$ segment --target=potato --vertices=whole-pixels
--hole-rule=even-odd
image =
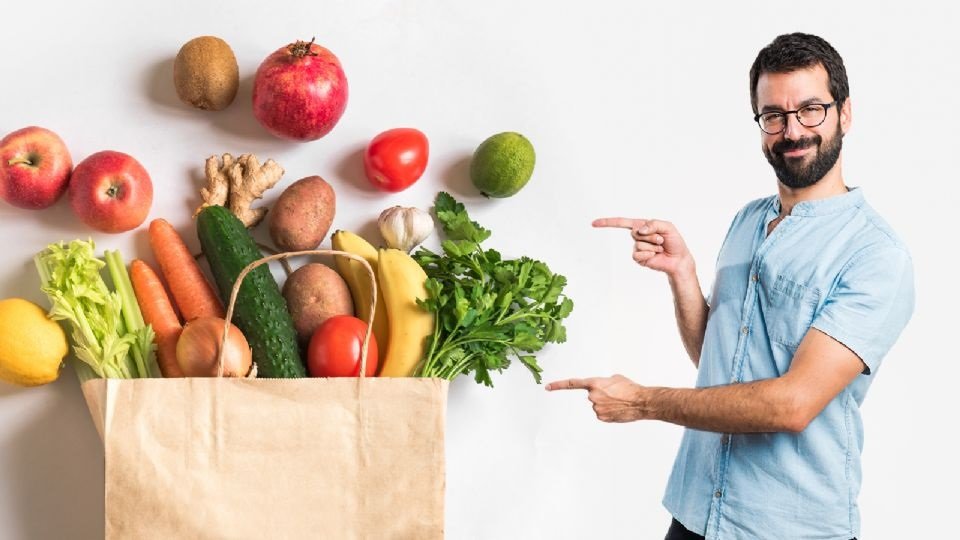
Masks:
[[[297,251],[314,249],[322,242],[330,228],[335,215],[336,199],[333,189],[324,179],[318,176],[310,176],[296,181],[285,189],[268,215],[270,235],[275,245],[282,251]]]
[[[312,263],[300,267],[288,277],[283,287],[282,293],[285,298],[301,343],[308,342],[315,329],[329,317],[342,314],[354,315],[354,307],[348,286],[342,277],[334,270],[320,263]]]
[[[174,82],[177,94],[182,101],[199,109],[217,111],[226,108],[235,98],[239,84],[239,72],[236,58],[230,46],[222,39],[212,36],[203,36],[191,40],[182,46],[176,57],[174,65]]]

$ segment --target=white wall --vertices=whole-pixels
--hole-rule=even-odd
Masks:
[[[690,386],[696,376],[676,336],[666,279],[633,265],[626,232],[590,229],[591,219],[606,215],[651,216],[675,221],[695,254],[704,288],[711,284],[714,260],[730,218],[744,202],[775,191],[774,176],[760,153],[758,128],[751,121],[747,73],[757,51],[780,33],[801,30],[823,35],[842,53],[849,71],[854,124],[845,142],[844,174],[906,239],[915,259],[918,299],[916,315],[889,357],[863,408],[867,433],[862,498],[863,538],[925,538],[953,528],[952,488],[960,481],[954,461],[956,354],[955,206],[958,200],[956,120],[960,8],[945,2],[876,2],[870,10],[847,3],[581,2],[434,2],[419,2],[109,2],[75,3],[7,2],[0,13],[0,133],[35,124],[55,130],[67,141],[76,161],[100,149],[123,150],[139,158],[153,176],[157,193],[151,213],[186,229],[205,158],[210,154],[252,152],[277,159],[288,171],[282,186],[310,173],[325,176],[339,193],[335,227],[370,231],[381,208],[396,204],[428,206],[439,189],[451,190],[494,235],[489,242],[507,255],[539,257],[568,277],[576,307],[569,321],[569,342],[541,353],[546,379],[621,373],[649,385]],[[583,393],[546,394],[520,367],[497,378],[493,391],[462,379],[451,387],[448,424],[447,529],[449,539],[661,538],[670,518],[659,502],[682,430],[662,423],[604,425],[597,422]],[[28,391],[0,383],[0,539],[102,537],[103,453],[71,371],[57,382]],[[292,39],[314,37],[340,56],[352,90],[346,114],[330,136],[310,144],[287,144],[265,134],[250,115],[250,80],[261,58]],[[21,296],[46,305],[29,257],[50,242],[92,236],[101,248],[120,248],[128,258],[150,256],[143,231],[119,235],[96,234],[77,223],[64,201],[41,213],[0,205],[0,297]],[[224,113],[204,113],[181,106],[172,90],[172,59],[183,42],[202,33],[221,36],[234,47],[244,80],[237,102]],[[396,196],[370,192],[362,179],[358,150],[383,128],[417,126],[430,136],[432,156],[426,176],[414,187]],[[530,137],[539,153],[534,179],[512,200],[483,201],[466,180],[466,159],[483,138],[507,129]]]

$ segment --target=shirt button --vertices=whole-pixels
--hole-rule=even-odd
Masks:
[[[760,281],[759,280],[759,276],[755,274],[751,276],[751,281],[756,282]]]
[[[723,434],[721,438],[722,444],[726,445],[727,444],[729,443],[730,437],[728,434]]]
[[[747,334],[749,331],[748,327],[744,326],[745,327],[742,327],[741,331],[743,334]]]
[[[717,490],[714,495],[716,498],[720,498],[722,495],[721,491],[719,490]]]

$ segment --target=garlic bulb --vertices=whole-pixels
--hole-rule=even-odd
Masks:
[[[381,234],[389,247],[399,249],[408,253],[414,248],[422,243],[433,231],[434,225],[432,218],[429,213],[414,207],[408,207],[394,206],[383,211],[379,216],[378,223]]]

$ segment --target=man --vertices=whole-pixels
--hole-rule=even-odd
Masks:
[[[847,540],[860,534],[857,498],[860,486],[863,433],[859,408],[881,362],[912,314],[914,302],[912,263],[906,248],[864,199],[863,191],[845,185],[841,169],[841,142],[851,125],[852,113],[845,67],[835,48],[819,37],[798,33],[779,36],[760,52],[750,71],[751,96],[764,154],[778,177],[778,195],[748,203],[733,220],[718,257],[716,277],[709,301],[702,296],[693,258],[675,227],[666,221],[616,218],[597,219],[593,226],[629,228],[635,244],[633,259],[642,266],[666,273],[674,296],[676,319],[685,348],[698,371],[696,389],[648,388],[621,376],[557,381],[546,389],[586,389],[601,421],[618,422],[652,419],[676,423],[686,427],[663,502],[674,518],[666,539],[702,538]]]

